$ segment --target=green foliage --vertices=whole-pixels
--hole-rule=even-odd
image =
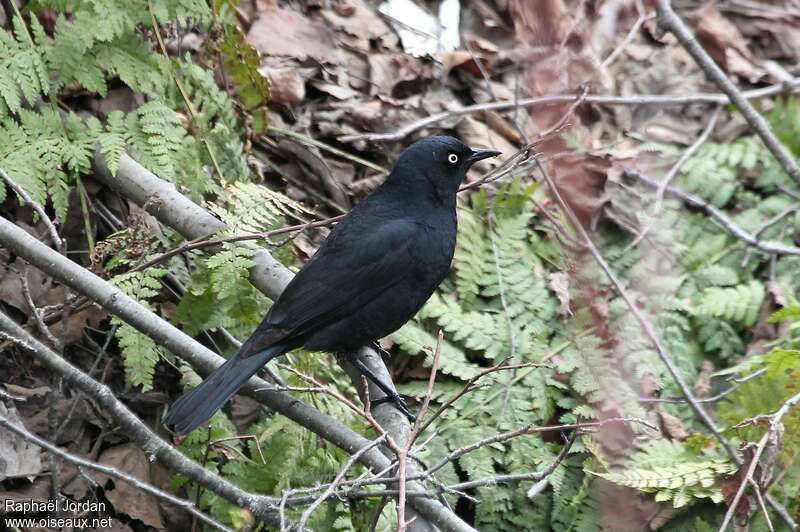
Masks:
[[[243,32],[234,26],[228,26],[219,44],[220,49],[225,59],[225,65],[230,71],[237,95],[246,109],[251,112],[253,129],[257,132],[263,132],[266,128],[266,103],[270,98],[270,87],[269,80],[259,72],[260,60],[259,53],[246,41]]]
[[[720,318],[749,327],[755,323],[765,294],[764,285],[758,281],[754,280],[748,283],[729,288],[711,287],[699,294],[696,311],[699,316],[704,317],[708,316]]]
[[[680,182],[687,190],[697,193],[717,207],[723,206],[730,200],[740,187],[740,174],[754,169],[757,164],[764,162],[767,152],[754,137],[744,137],[735,141],[722,144],[706,143],[698,151],[682,168]]]
[[[141,385],[143,393],[153,389],[153,379],[156,365],[160,359],[166,356],[165,351],[148,336],[138,331],[115,316],[112,321],[118,327],[116,335],[124,358],[126,381],[131,386]],[[159,294],[161,288],[160,279],[168,272],[160,268],[152,268],[145,271],[126,273],[115,276],[111,281],[121,290],[145,306],[152,309],[148,302]]]
[[[623,466],[606,473],[592,473],[614,483],[654,494],[654,499],[659,502],[671,502],[675,508],[680,508],[699,498],[709,498],[718,504],[723,499],[720,487],[721,478],[736,471],[736,466],[727,460],[715,459],[700,460],[692,453],[688,451],[678,442],[667,440],[651,440],[645,447],[633,454]]]
[[[198,201],[204,193],[215,193],[220,189],[209,173],[215,159],[227,182],[249,180],[249,173],[233,101],[214,84],[213,68],[204,68],[188,57],[172,69],[172,61],[156,51],[145,28],[152,28],[152,15],[161,24],[209,26],[213,18],[208,5],[200,0],[137,2],[106,0],[66,3],[56,0],[43,0],[33,5],[26,19],[16,12],[12,17],[13,32],[0,31],[0,166],[39,203],[51,202],[59,217],[66,216],[67,199],[76,177],[90,171],[94,149],[97,144],[110,170],[116,173],[122,153],[127,151],[151,171],[185,189]],[[95,117],[83,122],[73,115],[63,116],[58,112],[57,100],[77,91],[104,98],[110,85],[120,82],[145,101],[131,112],[112,111],[102,125]],[[37,17],[40,10],[53,9],[57,17],[52,32],[46,31]],[[218,19],[224,31],[235,32],[235,19],[229,10]],[[183,78],[189,102],[185,101],[176,87],[174,77]],[[199,110],[192,123],[186,123],[187,107]],[[0,198],[5,197],[5,186],[0,184]]]
[[[193,275],[186,294],[179,304],[174,320],[192,335],[202,330],[224,327],[234,330],[250,331],[260,322],[267,307],[267,299],[249,282],[250,270],[255,264],[251,258],[258,248],[243,241],[242,243],[224,243],[213,254],[195,259],[196,270]],[[304,208],[290,199],[263,186],[247,183],[234,183],[226,186],[221,190],[216,203],[208,204],[209,208],[227,224],[227,230],[215,236],[223,238],[227,236],[257,233],[285,225],[285,216],[290,215],[297,216],[305,212]]]

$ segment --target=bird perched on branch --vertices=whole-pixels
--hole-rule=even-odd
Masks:
[[[501,153],[493,150],[473,149],[454,138],[438,135],[416,142],[402,153],[385,182],[344,217],[332,230],[317,252],[302,268],[283,291],[259,326],[232,357],[207,377],[201,384],[178,399],[168,412],[164,421],[178,433],[187,433],[205,422],[254,374],[270,360],[296,348],[337,353],[351,353],[395,331],[416,314],[447,274],[456,244],[456,195],[468,169],[476,162]],[[364,376],[373,381],[404,414],[413,419],[404,402],[390,384],[383,382],[355,357],[353,363]]]

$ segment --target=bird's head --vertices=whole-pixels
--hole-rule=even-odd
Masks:
[[[424,178],[433,185],[438,195],[443,194],[455,194],[469,169],[475,162],[501,154],[501,152],[489,149],[479,149],[471,148],[457,139],[447,136],[433,136],[421,140],[414,143],[403,152],[395,165],[392,174],[405,181]]]

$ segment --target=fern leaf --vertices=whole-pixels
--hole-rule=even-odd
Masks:
[[[700,299],[696,307],[697,314],[718,317],[747,326],[752,326],[756,321],[765,293],[764,285],[755,279],[748,283],[729,288],[710,287],[700,294]]]

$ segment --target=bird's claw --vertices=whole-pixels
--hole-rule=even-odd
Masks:
[[[372,405],[378,405],[384,403],[390,403],[395,406],[398,410],[406,416],[410,423],[416,423],[416,416],[409,410],[406,401],[398,394],[394,394],[392,395],[387,395],[380,399],[373,401]]]

